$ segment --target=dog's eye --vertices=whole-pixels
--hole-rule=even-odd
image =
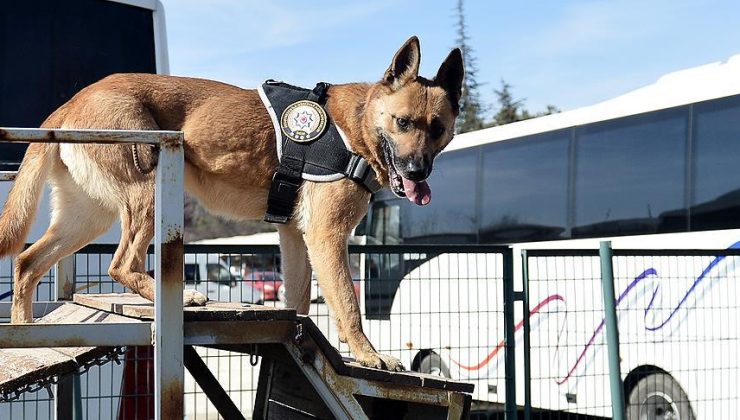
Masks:
[[[432,138],[436,140],[437,139],[442,136],[442,135],[445,131],[445,127],[444,126],[439,120],[435,118],[432,122],[430,126],[430,134]]]
[[[399,128],[403,130],[404,130],[408,129],[410,125],[410,121],[408,118],[400,117],[396,119],[396,123]]]

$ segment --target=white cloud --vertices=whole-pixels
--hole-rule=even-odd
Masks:
[[[308,50],[315,49],[317,57],[325,53],[322,49],[333,39],[340,38],[344,41],[355,22],[374,18],[394,4],[389,0],[366,2],[339,1],[325,2],[304,2],[284,0],[273,1],[269,0],[163,0],[167,20],[170,66],[172,74],[212,78],[244,87],[253,87],[267,76],[258,71],[266,69],[265,55],[275,55],[280,49],[306,45]],[[290,57],[284,57],[281,62],[290,63]],[[300,63],[292,63],[291,67],[300,68]],[[256,64],[250,60],[260,60]]]
[[[331,37],[333,29],[345,26],[351,27],[353,21],[366,18],[390,6],[391,2],[341,2],[334,4],[328,3],[287,1],[223,0],[200,1],[194,0],[165,0],[171,55],[174,61],[190,64],[195,61],[218,58],[226,56],[235,57],[253,52],[316,42],[323,37]]]
[[[660,32],[671,23],[671,16],[674,11],[686,7],[686,2],[679,0],[659,0],[648,2],[641,0],[629,0],[627,1],[598,1],[580,2],[565,8],[561,16],[554,17],[553,24],[542,28],[523,40],[532,53],[543,57],[564,56],[576,56],[586,53],[591,53],[617,46],[639,41]]]

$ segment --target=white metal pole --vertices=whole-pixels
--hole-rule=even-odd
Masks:
[[[161,142],[158,166],[156,170],[155,217],[155,273],[156,287],[155,310],[155,420],[182,419],[184,412],[183,403],[184,381],[183,346],[183,244],[183,179],[184,163],[182,134],[178,142]]]

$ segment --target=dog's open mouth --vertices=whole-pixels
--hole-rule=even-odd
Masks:
[[[417,182],[407,179],[400,175],[395,166],[392,149],[388,141],[384,137],[382,147],[386,165],[388,169],[388,175],[391,189],[394,194],[399,197],[406,197],[412,202],[421,206],[429,204],[431,200],[431,189],[429,185],[425,180]]]

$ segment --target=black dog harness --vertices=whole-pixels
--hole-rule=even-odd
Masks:
[[[376,177],[376,173],[365,159],[352,151],[344,133],[329,116],[324,107],[329,84],[320,81],[313,90],[301,88],[277,81],[268,80],[257,90],[271,118],[276,136],[279,165],[274,175],[268,197],[268,207],[264,220],[271,223],[286,223],[290,220],[294,210],[298,192],[303,180],[318,182],[330,182],[344,178],[348,178],[362,185],[373,194],[382,188]]]

